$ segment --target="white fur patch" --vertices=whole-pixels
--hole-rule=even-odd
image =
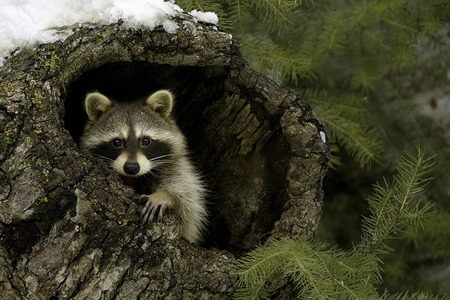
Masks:
[[[112,164],[113,169],[118,173],[125,176],[130,176],[124,170],[124,165],[127,161],[128,160],[128,156],[126,153],[122,153],[116,158]]]
[[[140,170],[136,176],[139,176],[144,175],[150,171],[152,167],[152,165],[150,161],[148,160],[146,156],[139,152],[137,154],[137,162],[138,162],[140,166]]]

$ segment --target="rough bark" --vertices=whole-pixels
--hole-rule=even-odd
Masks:
[[[154,30],[125,28],[121,22],[107,26],[79,28],[63,42],[40,45],[33,49],[23,49],[8,59],[0,71],[0,289],[6,299],[224,299],[232,297],[237,277],[230,272],[236,256],[279,237],[314,233],[317,228],[322,203],[322,181],[328,162],[327,145],[322,136],[322,126],[307,103],[292,91],[251,70],[239,53],[237,43],[231,36],[207,25],[180,21],[180,30],[172,35],[159,28]],[[139,226],[139,205],[137,195],[102,163],[79,151],[77,144],[85,118],[81,103],[86,92],[95,89],[118,98],[141,96],[160,88],[170,88],[176,96],[176,116],[181,127],[188,137],[191,149],[210,186],[210,221],[209,232],[204,245],[194,246],[181,238],[177,216],[169,215],[164,221],[145,228]]]

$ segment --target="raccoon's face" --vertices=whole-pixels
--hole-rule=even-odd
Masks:
[[[173,103],[173,97],[171,93],[163,90],[152,94],[145,103],[116,104],[102,94],[94,93],[86,95],[85,106],[90,122],[86,127],[81,140],[81,146],[105,161],[117,172],[122,175],[135,177],[153,173],[159,169],[172,163],[178,154],[184,150],[184,139],[178,128],[169,118]]]
[[[140,176],[149,173],[163,165],[171,162],[171,146],[166,142],[154,139],[148,134],[142,133],[136,134],[131,126],[128,133],[124,135],[120,133],[116,137],[97,146],[91,150],[92,153],[106,161],[118,173],[125,176]]]

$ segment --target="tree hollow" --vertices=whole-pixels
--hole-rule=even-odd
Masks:
[[[41,45],[32,50],[24,49],[6,61],[0,69],[0,130],[1,134],[0,205],[0,266],[4,267],[0,277],[3,290],[7,289],[11,297],[79,299],[93,294],[93,299],[116,299],[201,297],[221,299],[231,297],[237,279],[229,270],[235,257],[273,239],[314,233],[319,221],[322,199],[322,180],[328,165],[328,146],[322,126],[307,103],[293,91],[250,69],[239,53],[236,40],[212,26],[195,23],[195,33],[180,20],[180,30],[172,35],[159,28],[153,30],[125,28],[121,23],[95,27],[81,27],[63,42]],[[207,180],[210,192],[208,198],[210,217],[205,243],[199,246],[190,245],[180,238],[177,216],[169,216],[166,221],[146,228],[139,226],[139,206],[135,192],[123,184],[118,176],[97,160],[81,152],[77,146],[86,118],[82,104],[85,93],[95,90],[121,101],[142,97],[162,88],[171,90],[175,95],[175,118],[187,137],[192,156]]]

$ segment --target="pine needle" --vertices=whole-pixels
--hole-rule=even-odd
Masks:
[[[363,258],[355,255],[349,257],[345,252],[334,249],[327,250],[328,246],[324,243],[314,242],[309,242],[304,236],[296,240],[284,239],[258,248],[239,260],[235,268],[236,272],[239,277],[239,288],[235,295],[237,299],[268,299],[275,290],[288,282],[292,282],[299,294],[312,299],[375,299],[377,293],[365,274],[373,267],[364,265]]]
[[[365,218],[362,225],[363,231],[362,240],[358,248],[364,252],[371,253],[381,254],[390,250],[386,244],[387,240],[398,237],[400,232],[404,230],[406,226],[421,226],[421,222],[428,216],[431,209],[431,204],[423,199],[422,194],[425,187],[431,179],[427,177],[434,163],[434,157],[426,158],[424,150],[418,147],[416,157],[407,151],[401,159],[397,168],[397,175],[395,175],[391,184],[385,182],[383,186],[376,184],[373,195],[368,198],[371,213],[369,217]]]

